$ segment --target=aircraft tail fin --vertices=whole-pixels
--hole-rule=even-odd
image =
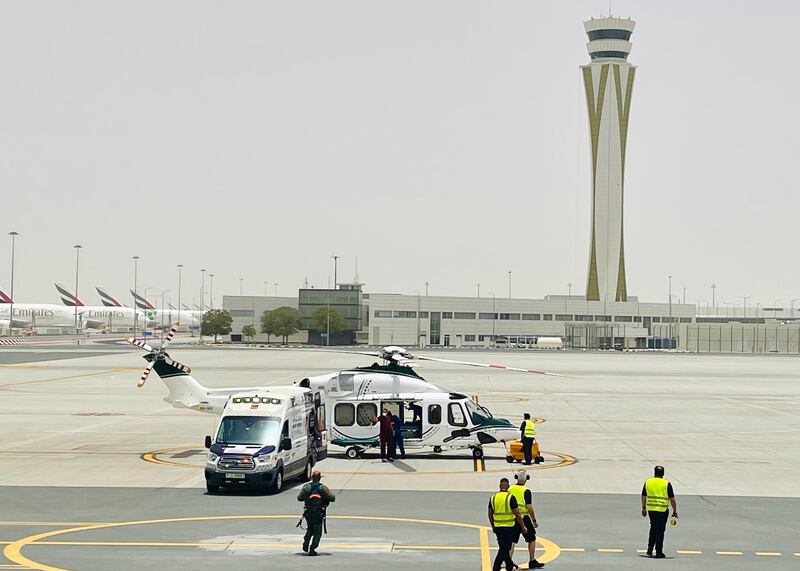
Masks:
[[[136,307],[139,309],[145,309],[152,310],[156,307],[151,303],[144,297],[133,290],[130,290],[130,292],[134,298]]]
[[[14,303],[11,297],[4,292],[4,291],[0,290],[0,304]]]
[[[85,305],[78,297],[70,292],[65,285],[60,283],[56,283],[55,286],[60,295],[63,304],[70,307],[81,306]]]
[[[123,304],[121,303],[115,298],[105,289],[96,285],[96,290],[100,297],[103,305],[109,307],[123,307]]]

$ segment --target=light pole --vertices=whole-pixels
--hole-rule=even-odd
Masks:
[[[672,277],[670,274],[668,277],[668,281],[669,311],[669,342],[670,350],[672,347],[672,302],[671,283]]]
[[[747,306],[747,300],[751,296],[740,296],[740,299],[743,299],[743,317],[747,316],[746,312]],[[735,315],[735,311],[734,309],[734,313]]]
[[[477,288],[477,298],[480,298],[480,283],[478,283],[476,284]]]
[[[204,298],[205,276],[206,270],[201,268],[201,284],[200,317],[200,324],[199,339],[202,344],[203,339],[202,324],[203,317],[205,310],[205,296]]]
[[[492,297],[492,343],[494,346],[495,340],[495,330],[496,308],[496,296],[494,292],[490,292]]]
[[[334,254],[332,257],[334,261],[334,285],[333,289],[335,290],[337,289],[338,269],[338,262],[339,256],[338,256]]]
[[[510,269],[508,272],[508,296],[510,300],[512,296],[512,284],[511,280],[512,272]]]
[[[795,298],[791,300],[790,305],[791,309],[790,310],[790,316],[793,320],[794,316],[794,302],[800,300],[800,298]]]
[[[430,283],[427,280],[424,285],[425,285],[425,295],[427,298],[428,294],[428,291]]]
[[[243,278],[240,278],[240,294],[238,295],[242,296],[243,294]]]
[[[214,309],[213,285],[214,274],[210,274],[210,309]]]
[[[165,294],[171,290],[162,290],[161,299],[161,313],[160,311],[161,319],[161,340],[163,343],[164,335],[164,324],[165,302]]]
[[[421,295],[419,290],[414,290],[417,295],[417,301],[416,324],[416,332],[417,338],[416,343],[417,347],[421,347],[420,338],[420,322],[421,300]]]
[[[268,283],[266,280],[264,283],[264,296],[267,297],[268,295],[267,291]]]
[[[718,311],[716,308],[715,295],[715,291],[717,287],[713,282],[711,286],[712,294],[712,306],[713,308],[714,306],[716,315],[718,316]]]
[[[134,339],[136,336],[138,321],[138,315],[137,302],[136,297],[138,289],[138,261],[141,257],[134,255],[132,258],[134,262],[134,302],[133,307],[134,315],[133,334]]]
[[[686,286],[683,286],[682,290],[683,290],[682,304],[686,305]]]
[[[78,333],[78,306],[77,302],[78,296],[79,272],[79,253],[83,246],[78,244],[73,246],[75,250],[76,254],[76,261],[75,284],[75,297],[76,299],[74,303],[74,323],[76,334]]]
[[[15,240],[19,233],[15,231],[12,231],[8,233],[11,237],[12,242],[11,257],[11,267],[10,290],[10,296],[11,300],[10,303],[9,326],[9,335],[12,335],[13,327],[13,315],[14,293],[14,279],[15,257]]]
[[[274,283],[274,296],[277,297],[278,295],[278,283]]]
[[[571,301],[571,293],[572,285],[573,285],[570,281],[568,284],[568,294],[567,301],[565,301],[565,313],[568,313],[568,301]]]
[[[181,291],[182,269],[183,265],[178,263],[177,267],[178,271],[178,295],[177,312],[178,316],[177,319],[177,323],[180,324],[180,319],[182,307],[181,304]]]

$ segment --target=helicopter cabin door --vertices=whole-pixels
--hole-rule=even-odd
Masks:
[[[388,409],[391,414],[399,419],[404,442],[412,443],[421,440],[423,429],[423,406],[419,402],[411,400],[388,400],[381,403],[382,409]]]

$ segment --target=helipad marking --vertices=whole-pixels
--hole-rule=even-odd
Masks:
[[[228,516],[201,516],[92,524],[50,531],[32,535],[10,542],[2,551],[6,559],[24,567],[31,567],[40,571],[69,571],[65,569],[33,561],[22,554],[22,548],[34,544],[43,545],[87,545],[122,546],[131,545],[152,546],[195,546],[190,543],[181,545],[177,542],[170,544],[162,542],[136,542],[132,544],[124,542],[57,542],[41,541],[54,537],[79,532],[130,526],[204,521],[245,520],[297,519],[297,515],[250,515]],[[327,518],[339,520],[374,521],[434,525],[472,529],[479,532],[479,547],[483,570],[490,570],[489,556],[488,527],[474,524],[437,520],[380,516],[350,516],[334,515]],[[543,554],[538,559],[543,562],[549,562],[559,556],[560,550],[556,544],[539,536],[538,540],[543,549]],[[206,547],[214,544],[202,543]]]
[[[505,467],[489,469],[485,467],[485,459],[482,470],[478,470],[473,462],[472,470],[442,470],[409,472],[395,471],[390,472],[368,471],[359,471],[355,473],[348,471],[326,471],[326,475],[369,476],[400,476],[407,477],[411,475],[447,475],[480,472],[497,473],[508,472],[509,468],[503,459]],[[172,454],[172,459],[189,451],[198,449],[196,445],[167,448],[143,453],[139,457],[145,461],[155,464],[173,467],[197,469],[204,469],[204,464],[193,464],[163,459],[162,455]],[[542,470],[567,467],[577,463],[578,459],[570,455],[557,452],[542,451],[543,455],[555,456],[559,459],[558,462],[524,466],[526,470]],[[422,460],[426,460],[426,457],[418,457]]]

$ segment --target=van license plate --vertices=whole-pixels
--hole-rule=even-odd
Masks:
[[[225,477],[229,479],[245,479],[245,474],[241,473],[225,473]]]

